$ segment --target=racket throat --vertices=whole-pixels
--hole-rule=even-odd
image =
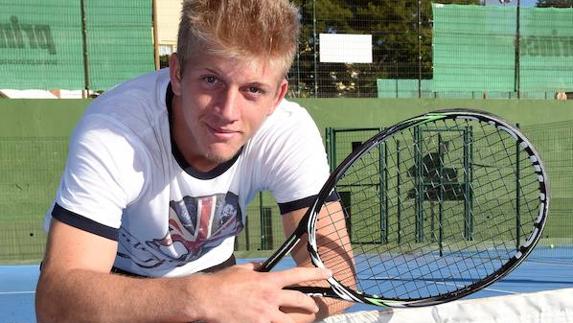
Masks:
[[[260,267],[259,271],[263,272],[267,272],[273,269],[279,261],[285,256],[292,251],[292,250],[301,239],[300,235],[295,232],[284,242],[282,248],[268,258]]]

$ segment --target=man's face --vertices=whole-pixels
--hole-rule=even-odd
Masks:
[[[173,111],[174,115],[173,130],[177,145],[190,165],[199,170],[206,171],[225,161],[231,159],[259,128],[263,122],[274,110],[286,93],[288,85],[280,70],[271,66],[266,60],[259,59],[249,60],[221,58],[213,55],[204,55],[192,58],[187,62],[182,75],[177,56],[173,55],[170,62],[172,88],[175,95],[173,102]]]

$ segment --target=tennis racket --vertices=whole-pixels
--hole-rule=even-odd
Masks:
[[[334,271],[328,287],[291,287],[310,294],[381,306],[410,307],[433,305],[457,299],[484,288],[511,272],[529,255],[540,238],[548,214],[549,200],[548,178],[538,153],[526,137],[515,127],[491,114],[474,110],[457,109],[435,111],[406,120],[385,129],[356,148],[341,162],[328,179],[294,232],[279,249],[261,265],[261,271],[269,271],[301,241],[306,241],[312,264]],[[340,202],[330,202],[334,194]]]

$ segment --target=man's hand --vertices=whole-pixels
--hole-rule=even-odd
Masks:
[[[316,268],[295,268],[278,272],[257,272],[255,264],[236,265],[214,273],[203,273],[175,278],[133,278],[109,273],[118,247],[117,243],[53,220],[45,259],[36,294],[36,311],[39,322],[164,322],[187,322],[191,321],[228,322],[303,322],[284,313],[281,308],[291,308],[313,319],[318,309],[312,298],[300,292],[282,289],[287,286],[327,280],[331,272]]]
[[[283,289],[287,286],[316,281],[324,281],[330,277],[330,271],[323,269],[298,267],[278,272],[258,272],[254,263],[234,266],[213,274],[197,275],[189,288],[201,288],[200,298],[195,301],[199,303],[189,302],[189,306],[197,306],[204,310],[204,320],[210,322],[295,322],[293,316],[287,314],[280,309],[288,308],[290,312],[296,312],[312,318],[319,310],[313,298],[297,291]]]

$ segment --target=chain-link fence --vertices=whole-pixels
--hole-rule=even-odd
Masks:
[[[509,98],[560,99],[573,98],[573,8],[567,8],[542,8],[516,5],[485,5],[486,1],[442,1],[438,4],[420,0],[393,1],[299,0],[303,29],[299,50],[290,74],[291,97],[369,97],[404,98]],[[371,59],[369,63],[353,62],[353,55],[348,55],[347,62],[332,62],[322,56],[328,35],[371,35]],[[333,51],[344,51],[344,46],[354,46],[340,37],[339,47]],[[550,1],[539,1],[537,5],[551,5]],[[360,50],[356,45],[354,51]]]
[[[573,98],[573,1],[536,1],[538,6],[556,4],[562,8],[544,8],[516,5],[519,1],[504,6],[481,0],[449,0],[434,4],[429,0],[383,1],[351,0],[293,0],[299,6],[302,31],[294,64],[289,74],[290,96],[299,98],[348,97],[421,98],[509,98],[560,99]],[[4,76],[0,82],[0,88],[17,89],[73,89],[106,90],[116,84],[154,69],[154,31],[162,31],[162,25],[154,26],[152,1],[126,0],[79,1],[65,0],[50,1],[32,0],[26,1],[0,0],[0,73]],[[162,5],[161,0],[155,0],[158,7]]]
[[[290,74],[291,96],[298,97],[378,97],[377,79],[399,79],[426,80],[432,78],[431,37],[431,6],[429,1],[410,0],[406,1],[386,1],[302,0],[297,2],[300,6],[300,11],[303,27],[299,50]],[[320,53],[321,36],[331,34],[371,35],[371,63],[342,63],[321,61]]]

